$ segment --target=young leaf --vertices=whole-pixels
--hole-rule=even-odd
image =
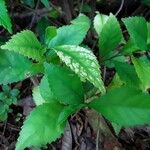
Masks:
[[[38,106],[39,105],[43,105],[41,104],[45,103],[45,101],[41,95],[39,86],[35,87],[34,86],[32,93],[33,99],[36,105]]]
[[[91,51],[79,46],[75,46],[65,45],[64,46],[60,46],[55,48],[55,50],[58,55],[63,62],[68,66],[77,74],[83,79],[87,79],[88,80],[95,85],[95,87],[99,88],[102,93],[105,93],[105,90],[103,82],[101,78],[101,73],[99,67],[100,69],[100,67],[97,61],[95,56],[94,55]]]
[[[57,35],[57,28],[53,26],[50,26],[46,28],[45,35],[45,43],[48,45],[53,38]]]
[[[36,28],[36,32],[39,38],[40,42],[45,44],[45,33],[46,29],[49,25],[49,23],[48,18],[44,17],[42,17],[37,23]]]
[[[132,88],[127,87],[123,87],[121,88],[115,89],[111,91],[105,95],[96,100],[92,101],[89,105],[90,107],[95,109],[97,111],[103,115],[108,119],[113,122],[124,127],[139,125],[150,123],[150,99],[150,95],[143,93],[139,90]]]
[[[109,18],[109,16],[98,13],[97,14],[94,19],[94,27],[98,35],[100,35],[101,32],[104,26],[108,20]]]
[[[64,45],[77,45],[81,44],[81,43],[86,35],[88,30],[89,30],[90,26],[90,23],[89,18],[84,15],[81,15],[78,17],[74,20],[73,20],[71,25],[61,27],[57,29],[57,34],[50,42],[48,46],[50,48],[57,46]]]
[[[41,80],[39,87],[40,93],[43,99],[47,102],[52,102],[56,101],[56,100],[51,89],[50,88],[50,87],[47,76],[45,74]]]
[[[6,84],[19,81],[27,78],[39,72],[38,66],[35,65],[30,61],[26,58],[25,57],[20,55],[13,52],[11,52],[0,50],[0,71],[1,69],[0,76],[0,84]]]
[[[5,28],[11,33],[12,33],[12,26],[10,18],[8,14],[5,2],[5,0],[0,0],[0,25],[1,25]]]
[[[130,17],[128,18],[124,18],[123,21],[130,35],[130,37],[131,39],[140,50],[147,50],[147,25],[146,20],[142,17]]]
[[[142,85],[145,91],[146,90],[149,88],[150,88],[150,61],[148,64],[146,61],[139,59],[138,59],[134,57],[132,57],[132,61],[133,63],[138,76],[142,83]]]
[[[122,41],[123,37],[119,23],[114,15],[110,14],[110,15],[106,23],[105,23],[99,36],[99,46],[100,56],[103,57],[103,58],[108,56],[110,52],[116,48],[121,41]]]
[[[136,73],[134,66],[130,65],[126,63],[116,62],[118,61],[114,62],[115,64],[115,68],[121,80],[124,81],[125,84],[129,86],[136,87],[134,88],[139,88],[141,83],[140,82],[140,81]]]
[[[34,34],[34,33],[28,30],[25,30],[21,32],[16,34],[17,35],[13,35],[9,41],[4,45],[1,46],[2,49],[4,49],[16,52],[23,55],[36,60],[39,61],[43,60],[43,55],[45,51],[44,47],[42,46]]]
[[[49,84],[49,86],[54,95],[59,102],[66,104],[78,104],[83,103],[83,99],[84,97],[82,84],[79,78],[72,72],[68,69],[66,68],[62,68],[58,66],[51,64],[45,64],[45,73],[46,73]]]
[[[27,147],[36,146],[40,146],[45,144],[50,143],[54,141],[63,133],[65,125],[65,121],[63,124],[59,125],[57,124],[57,120],[61,111],[62,111],[63,107],[62,105],[54,103],[46,103],[35,108],[27,118],[26,121],[25,121],[19,136],[18,141],[16,145],[16,150],[23,150]]]

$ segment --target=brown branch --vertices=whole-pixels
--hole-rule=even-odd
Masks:
[[[28,12],[30,11],[26,11],[20,14],[21,13],[15,13],[11,14],[12,17],[24,19],[24,18],[32,16],[34,14],[36,14],[38,16],[44,16],[49,13],[52,9],[53,8],[46,9],[48,8],[41,8],[43,9],[39,9],[35,11],[35,10]]]

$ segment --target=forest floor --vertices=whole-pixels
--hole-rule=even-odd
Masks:
[[[121,149],[132,150],[150,150],[150,126],[142,126],[134,128],[123,128],[117,136],[109,122],[105,119],[101,117],[99,118],[103,123],[102,127],[93,126],[93,122],[97,120],[92,116],[93,111],[84,109],[73,115],[69,119],[68,124],[65,132],[63,136],[55,142],[43,147],[43,149],[48,150],[67,150],[71,149],[76,150],[92,150],[96,149],[109,150],[117,150]],[[108,14],[111,12],[117,15],[118,19],[125,17],[132,16],[144,16],[148,21],[150,18],[150,11],[149,7],[143,5],[136,0],[126,0],[122,7],[120,7],[120,1],[114,0],[106,0],[106,3],[99,3],[94,0],[85,0],[81,2],[77,0],[75,1],[71,0],[68,3],[67,0],[51,0],[51,8],[46,8],[38,3],[35,8],[31,8],[22,4],[17,1],[10,0],[9,12],[10,12],[13,24],[14,33],[15,33],[24,29],[30,29],[38,34],[39,34],[40,21],[44,16],[50,24],[58,27],[69,23],[72,18],[76,18],[74,17],[81,12],[87,14],[92,20],[95,14],[95,11],[99,11],[101,13]],[[10,85],[13,88],[19,89],[21,94],[17,105],[11,105],[12,112],[9,113],[7,121],[3,122],[0,122],[0,150],[15,150],[15,144],[19,135],[19,132],[23,123],[23,121],[35,105],[32,100],[32,94],[31,90],[34,84],[28,79],[24,81]],[[108,69],[105,76],[106,84],[109,82],[114,71]],[[10,36],[4,29],[0,29],[1,40],[4,37],[9,38]],[[90,37],[90,32],[85,43],[93,47]],[[63,9],[58,9],[61,7]],[[95,54],[97,53],[95,49]]]

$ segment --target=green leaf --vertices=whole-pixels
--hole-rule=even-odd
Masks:
[[[73,105],[65,106],[63,110],[61,112],[58,119],[58,124],[61,124],[65,122],[69,116],[76,112],[77,112],[85,105],[83,104],[79,105]]]
[[[46,75],[45,74],[41,80],[39,87],[40,93],[43,98],[46,102],[52,102],[56,101],[56,100],[51,89],[50,88],[48,80]]]
[[[94,27],[98,35],[100,35],[100,34],[102,30],[109,18],[109,16],[98,13],[97,14],[94,19]]]
[[[89,19],[86,15],[82,14],[81,13],[78,17],[71,21],[71,22],[73,25],[77,25],[84,26],[85,29],[85,26],[88,30],[89,28],[91,23]]]
[[[41,150],[41,148],[39,147],[33,147],[32,150]]]
[[[45,7],[49,8],[49,0],[41,0],[41,1]]]
[[[46,58],[47,62],[49,62],[55,64],[60,64],[60,60],[61,61],[57,54],[56,53],[53,49],[49,49],[51,50],[48,50],[46,54]]]
[[[113,78],[107,89],[107,90],[111,91],[110,90],[121,87],[122,85],[123,87],[124,82],[120,79],[119,75],[116,73]]]
[[[50,25],[49,24],[48,18],[44,17],[42,17],[37,23],[36,28],[36,32],[39,38],[41,43],[46,44],[44,43],[45,41],[45,32],[46,28]]]
[[[100,67],[96,59],[96,58],[93,53],[89,50],[79,46],[75,46],[65,45],[64,46],[60,46],[55,48],[55,50],[58,55],[63,62],[68,66],[77,74],[83,79],[86,79],[92,83],[95,87],[99,88],[102,93],[105,93],[105,90],[103,82],[101,78],[101,73],[99,67],[100,69]]]
[[[46,103],[35,108],[27,118],[26,121],[25,121],[19,136],[18,141],[16,145],[16,150],[23,150],[27,147],[36,146],[40,146],[45,144],[50,143],[54,141],[63,133],[65,125],[65,121],[63,124],[59,125],[57,124],[57,120],[61,111],[62,111],[63,107],[62,105],[54,103]]]
[[[92,9],[90,5],[86,3],[83,4],[83,6],[82,4],[80,8],[82,13],[88,13],[92,12]]]
[[[122,19],[130,35],[130,37],[131,39],[140,50],[147,50],[147,25],[146,20],[142,17],[128,17],[130,18],[126,18]]]
[[[89,18],[84,15],[81,15],[78,17],[74,20],[73,20],[71,25],[61,27],[57,29],[57,34],[50,42],[48,46],[50,48],[57,46],[64,45],[77,45],[81,44],[86,35],[88,30],[89,30],[90,26],[90,23]]]
[[[148,90],[146,89],[150,88],[150,60],[149,62],[143,61],[145,60],[138,59],[134,57],[132,57],[132,61],[133,63],[138,76],[142,83],[142,88],[143,86],[144,90]]]
[[[6,84],[16,82],[27,78],[39,72],[40,70],[40,68],[38,68],[38,65],[32,64],[32,62],[28,60],[28,59],[23,56],[20,55],[13,52],[11,52],[0,50],[0,71],[1,69],[0,76],[0,84]]]
[[[57,99],[60,102],[66,104],[79,104],[83,102],[83,99],[84,97],[82,84],[79,78],[72,72],[68,69],[66,68],[62,68],[58,66],[51,64],[45,64],[45,72],[47,76],[47,78],[49,82],[49,86],[54,95]]]
[[[106,23],[105,23],[99,36],[99,48],[100,56],[104,58],[108,57],[110,52],[116,48],[121,42],[123,38],[123,37],[119,23],[114,15],[110,14],[110,15]]]
[[[141,83],[136,73],[134,66],[130,65],[126,63],[116,62],[118,61],[114,62],[115,64],[115,68],[121,80],[124,81],[125,84],[129,86],[135,87],[136,88],[140,88],[140,85]]]
[[[48,45],[53,38],[57,35],[57,28],[53,26],[50,26],[46,28],[45,35],[45,43]]]
[[[147,44],[150,44],[150,22],[148,22],[147,25],[148,33]]]
[[[5,2],[5,0],[0,0],[0,25],[1,25],[5,28],[11,33],[12,33],[12,26],[10,18],[8,14]]]
[[[150,6],[150,0],[141,0],[142,3],[146,5]]]
[[[58,19],[60,16],[60,12],[59,11],[55,9],[51,9],[49,12],[48,17],[52,18],[53,19]]]
[[[1,122],[7,120],[8,116],[8,114],[9,106],[1,102],[0,105],[0,120]]]
[[[112,126],[114,130],[116,135],[119,136],[119,134],[122,128],[121,126],[115,123],[111,123]]]
[[[89,105],[90,107],[95,109],[97,111],[103,115],[112,122],[113,122],[124,127],[139,125],[147,124],[150,123],[150,95],[143,93],[139,90],[132,88],[127,87],[123,87],[121,88],[115,89],[111,91],[105,95],[101,97],[96,100],[92,101]]]
[[[39,86],[35,87],[34,86],[32,93],[33,99],[36,105],[38,106],[39,105],[43,105],[41,104],[45,103],[45,101],[41,95]]]
[[[22,0],[24,4],[25,4],[31,7],[32,8],[36,7],[35,6],[35,1],[33,0]]]
[[[108,59],[104,61],[104,65],[109,68],[114,68],[115,67],[114,62],[118,61],[116,62],[122,62],[123,63],[127,61],[127,57],[126,57],[123,55],[119,55],[117,51],[115,55],[115,52],[112,56],[112,54],[110,54],[111,59]],[[114,56],[116,57],[113,57]]]
[[[29,30],[25,30],[21,32],[16,34],[15,36],[14,34],[8,42],[6,42],[6,44],[1,46],[2,49],[4,49],[16,52],[23,55],[36,60],[38,61],[42,61],[44,56],[43,55],[45,51],[44,47],[42,46],[34,34],[34,33]]]
[[[121,51],[121,53],[125,54],[123,55],[128,54],[132,54],[130,53],[135,52],[140,50],[137,45],[136,45],[132,39],[128,39],[130,40],[126,43]]]
[[[148,46],[148,50],[150,50],[150,43]]]

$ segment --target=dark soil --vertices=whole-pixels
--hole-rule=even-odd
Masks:
[[[49,145],[43,147],[43,149],[48,150],[67,150],[71,149],[76,150],[95,150],[99,142],[99,149],[106,150],[115,150],[119,149],[132,150],[150,150],[150,126],[145,126],[133,128],[122,129],[118,136],[114,132],[110,124],[104,118],[103,122],[104,121],[107,127],[107,131],[111,132],[111,138],[101,132],[98,143],[96,139],[98,131],[91,124],[88,118],[87,114],[87,110],[82,110],[69,118],[68,125],[66,129],[65,134],[58,140]],[[34,107],[35,106],[32,100],[31,91],[32,87],[33,87],[32,83],[29,79],[9,86],[13,87],[18,88],[21,94],[19,97],[18,105],[11,106],[12,111],[9,115],[7,121],[0,123],[0,150],[15,150],[15,144],[19,135],[19,132],[25,118]],[[29,7],[19,3],[13,0],[9,0],[10,2],[8,7],[10,12],[13,24],[13,29],[15,33],[24,29],[30,29],[38,34],[36,29],[38,21],[43,17],[47,17],[48,15],[48,10],[41,5],[38,6],[35,12]],[[66,24],[79,13],[81,4],[81,0],[52,0],[52,8],[57,10],[60,6],[62,9],[62,11],[57,18],[48,17],[48,20],[49,24],[59,26]],[[150,19],[150,11],[149,7],[143,5],[137,0],[125,0],[123,7],[119,13],[118,16],[119,19],[123,17],[138,15],[143,16],[148,20]],[[91,7],[91,11],[85,13],[92,19],[95,14],[95,11],[100,11],[101,13],[108,14],[111,12],[115,14],[118,10],[120,6],[121,0],[106,0],[106,2],[97,2],[94,0],[83,0],[83,4],[87,4]],[[91,31],[84,42],[91,47],[94,47],[94,52],[97,56],[97,49],[93,42],[94,35]],[[105,84],[107,85],[111,80],[115,70],[106,69]],[[4,36],[6,40],[10,36],[5,30],[1,28],[0,33],[0,39],[4,39]],[[45,11],[41,10],[45,9]]]

